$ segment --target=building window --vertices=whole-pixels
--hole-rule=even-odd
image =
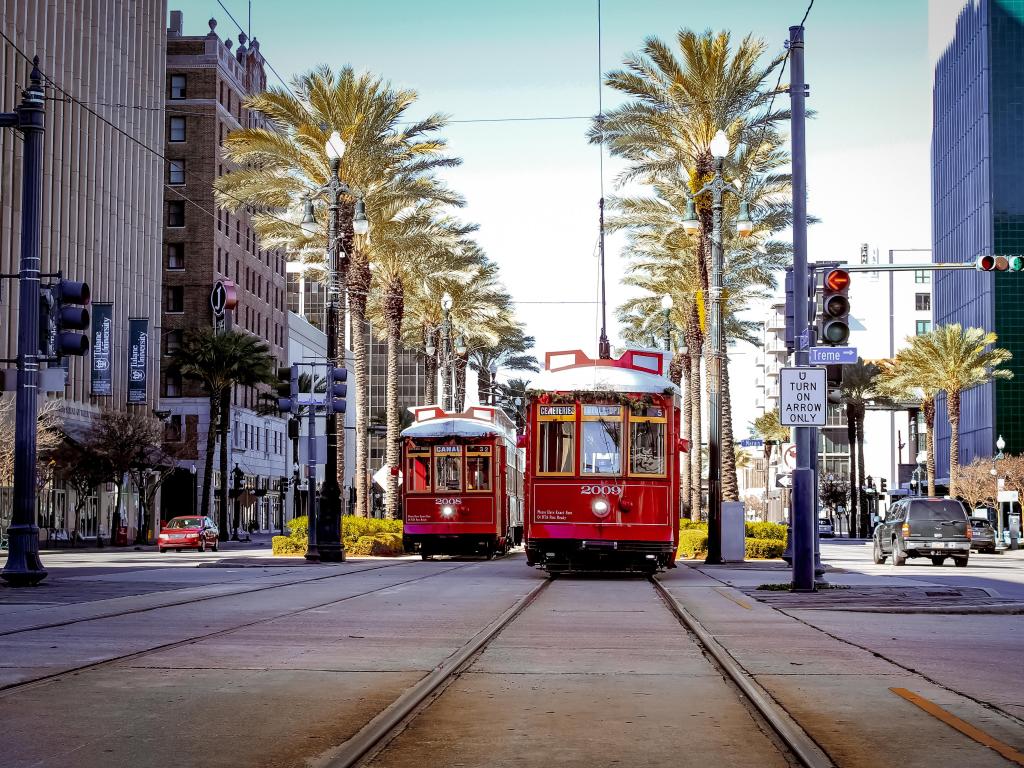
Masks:
[[[172,313],[184,313],[184,286],[169,286],[166,290],[166,311]]]
[[[185,270],[184,253],[184,246],[180,243],[169,243],[167,246],[167,270]]]
[[[927,293],[918,293],[915,297],[915,305],[917,311],[931,311],[931,295]]]
[[[186,87],[187,79],[185,75],[181,74],[177,74],[170,77],[170,99],[174,99],[177,100],[186,98]]]
[[[179,329],[167,331],[165,346],[165,353],[169,355],[178,351],[182,345],[183,339],[183,331]]]
[[[172,117],[170,119],[169,141],[174,142],[184,142],[186,139],[186,119],[183,117]]]
[[[164,382],[164,391],[163,395],[166,397],[181,397],[181,376],[176,372],[167,372]],[[179,418],[178,429],[179,435],[178,439],[180,440],[180,415]]]
[[[917,320],[916,323],[916,335],[919,336],[929,333],[931,329],[931,320]]]
[[[185,226],[185,201],[177,200],[179,201],[168,201],[167,227],[181,227]]]
[[[171,416],[165,424],[164,431],[164,440],[167,442],[180,442],[182,439],[182,417],[179,413]],[[168,381],[168,389],[171,383]],[[175,395],[167,395],[170,396],[177,396]]]
[[[915,283],[920,284],[930,283],[930,278],[931,276],[929,270],[915,270],[914,277]]]
[[[183,160],[168,160],[168,183],[172,185],[181,185],[185,184],[185,164]]]

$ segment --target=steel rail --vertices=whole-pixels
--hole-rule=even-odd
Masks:
[[[345,742],[311,763],[314,768],[352,768],[365,758],[387,745],[404,727],[407,721],[436,694],[457,677],[494,638],[538,597],[553,582],[553,577],[540,582],[501,615],[407,690]]]
[[[773,700],[770,696],[707,630],[668,590],[659,580],[651,577],[650,581],[665,603],[667,607],[691,633],[759,712],[801,764],[807,768],[835,768],[835,764],[821,748],[785,710]]]
[[[444,570],[388,584],[363,592],[284,612],[225,628],[158,645],[147,649],[131,652],[51,673],[33,679],[7,685],[0,685],[0,699],[27,689],[59,680],[67,676],[76,674],[115,663],[133,660],[155,653],[230,634],[240,630],[342,603],[389,589],[439,576],[478,563],[464,563]],[[306,582],[295,582],[284,587]]]

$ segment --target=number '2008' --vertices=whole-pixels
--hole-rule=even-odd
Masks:
[[[616,485],[583,485],[581,488],[581,495],[621,495],[622,491],[622,486]]]

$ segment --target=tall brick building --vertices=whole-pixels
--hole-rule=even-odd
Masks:
[[[215,320],[210,303],[211,290],[217,281],[230,280],[235,283],[239,303],[230,316],[231,327],[250,332],[268,344],[278,361],[284,363],[288,338],[285,253],[261,248],[244,209],[236,215],[216,206],[212,192],[215,179],[232,169],[221,153],[221,143],[231,131],[260,124],[261,117],[242,106],[246,96],[266,89],[266,73],[258,42],[240,33],[237,46],[216,34],[217,20],[209,20],[209,32],[201,36],[184,36],[182,12],[172,11],[167,36],[165,154],[168,160],[165,170],[162,276],[163,300],[160,340],[161,362],[160,383],[161,407],[170,412],[170,433],[185,445],[179,472],[164,485],[163,504],[165,515],[191,512],[188,501],[194,493],[198,507],[203,480],[205,436],[210,425],[207,399],[198,383],[182,379],[169,368],[169,354],[180,345],[188,329],[213,326]],[[276,527],[280,498],[277,489],[280,479],[291,475],[286,420],[257,412],[259,392],[253,388],[235,387],[229,441],[229,470],[238,465],[251,492],[244,496],[242,520],[254,520],[259,528]],[[219,482],[219,466],[215,457],[213,487]],[[212,498],[210,513],[217,514],[217,500]]]

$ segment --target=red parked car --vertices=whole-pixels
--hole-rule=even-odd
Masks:
[[[163,553],[170,548],[180,552],[184,549],[196,549],[201,553],[208,547],[214,552],[218,551],[219,531],[211,518],[199,516],[180,516],[172,519],[164,524],[158,537],[158,552]]]

